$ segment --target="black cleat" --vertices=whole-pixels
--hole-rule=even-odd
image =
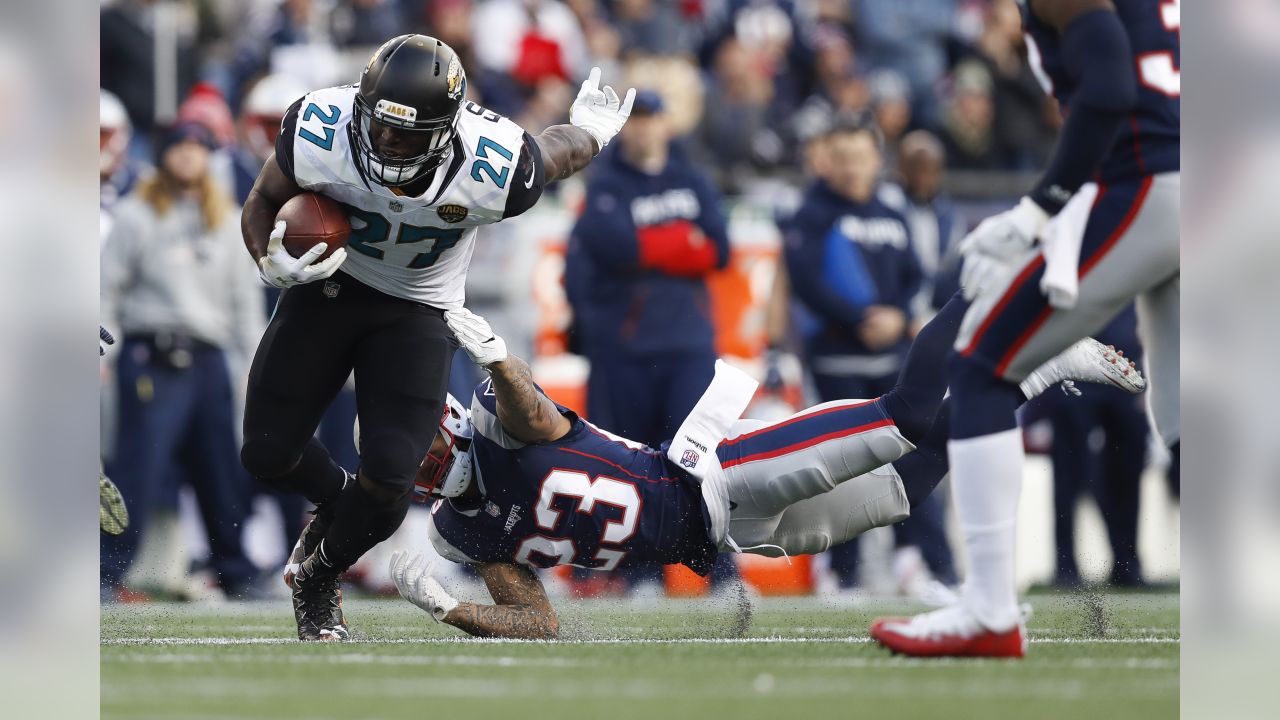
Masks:
[[[299,639],[305,641],[340,641],[348,639],[349,635],[342,609],[342,594],[337,572],[322,560],[319,549],[300,564],[292,579],[292,598],[298,630]]]
[[[318,506],[314,511],[312,519],[304,528],[291,553],[284,568],[283,579],[286,586],[292,590],[294,577],[303,561],[314,553],[318,547],[332,520],[332,511],[327,509],[329,505]]]

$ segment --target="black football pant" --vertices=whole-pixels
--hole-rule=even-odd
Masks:
[[[340,272],[331,278],[295,287],[283,293],[254,358],[249,378],[241,459],[246,469],[263,483],[283,491],[302,494],[334,514],[323,545],[325,559],[337,570],[345,569],[376,544],[389,537],[402,522],[412,495],[414,478],[436,432],[442,412],[452,357],[457,346],[440,309],[386,295]],[[321,417],[354,369],[357,409],[361,430],[361,480],[344,486],[345,475],[314,435]]]

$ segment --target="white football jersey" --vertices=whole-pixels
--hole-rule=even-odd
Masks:
[[[292,139],[294,177],[300,188],[327,196],[345,205],[353,229],[341,271],[382,292],[443,309],[454,309],[463,306],[465,278],[478,226],[502,220],[522,149],[524,130],[509,120],[470,102],[464,102],[457,119],[453,153],[436,171],[428,189],[418,197],[404,196],[363,176],[352,153],[353,105],[358,86],[350,85],[313,91],[302,98]]]

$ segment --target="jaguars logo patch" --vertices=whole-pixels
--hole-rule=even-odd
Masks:
[[[450,59],[446,77],[446,86],[447,96],[453,100],[460,100],[465,90],[465,77],[460,63],[456,55]]]
[[[456,223],[460,222],[466,218],[468,214],[468,208],[459,205],[448,204],[437,206],[437,213],[442,220],[449,223]]]

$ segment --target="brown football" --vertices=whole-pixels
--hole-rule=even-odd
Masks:
[[[326,243],[329,247],[319,259],[327,258],[339,248],[347,244],[351,231],[351,226],[341,205],[327,196],[314,193],[302,193],[288,200],[278,212],[276,219],[286,223],[284,246],[292,257],[300,257],[317,243]]]

